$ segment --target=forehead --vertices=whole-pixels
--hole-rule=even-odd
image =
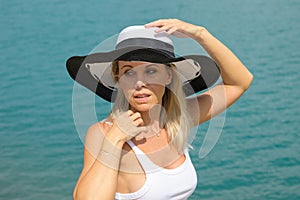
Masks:
[[[152,62],[137,61],[118,61],[118,65],[119,67],[126,66],[132,66],[132,67],[144,65],[154,65],[152,64],[158,65],[162,65],[164,64],[150,63]]]

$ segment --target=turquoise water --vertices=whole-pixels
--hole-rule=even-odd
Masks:
[[[185,1],[173,0],[172,4],[168,1],[122,1],[118,3],[98,0],[81,1],[77,0],[71,1],[54,0],[49,1],[35,0],[20,1],[14,0],[4,1],[0,2],[0,51],[1,55],[0,80],[1,85],[0,96],[0,199],[26,199],[30,200],[45,199],[70,199],[74,185],[81,170],[83,145],[77,133],[72,114],[72,97],[73,83],[67,74],[65,68],[65,61],[69,56],[87,54],[100,42],[128,25],[143,24],[158,18],[178,18],[194,23],[203,25],[235,52],[249,68],[256,78],[252,86],[239,101],[226,112],[226,120],[220,139],[211,153],[203,159],[199,159],[198,152],[204,136],[200,131],[194,142],[195,149],[191,154],[198,173],[198,186],[191,199],[227,200],[234,199],[300,199],[300,173],[299,122],[300,50],[300,33],[299,16],[300,2],[296,0],[274,0],[270,1],[256,0],[234,1],[236,0],[209,1],[197,0]],[[106,102],[97,99],[97,107],[108,111],[109,107]],[[204,131],[209,124],[203,124],[199,129]]]

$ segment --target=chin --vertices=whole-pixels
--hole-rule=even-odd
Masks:
[[[139,112],[148,112],[151,108],[153,105],[154,104],[138,104],[140,105],[133,104],[132,106],[131,104],[131,109],[136,111]]]
[[[148,112],[154,105],[161,104],[160,102],[156,101],[153,102],[141,103],[134,102],[129,105],[131,105],[131,109],[139,112]]]

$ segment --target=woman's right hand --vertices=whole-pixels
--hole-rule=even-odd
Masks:
[[[136,136],[138,134],[147,129],[144,125],[144,123],[139,113],[129,110],[112,119],[113,124],[109,128],[102,123],[96,124],[89,128],[85,142],[84,155],[84,166],[75,188],[74,191],[74,199],[93,199],[98,196],[98,199],[114,199],[117,189],[118,177],[122,156],[122,148],[125,142]],[[104,134],[99,134],[99,131],[101,132]]]
[[[142,125],[144,125],[143,119],[141,118],[141,114],[138,112],[133,112],[132,110],[128,110],[128,111],[122,113],[114,119],[113,120],[113,125],[110,131],[117,132],[118,132],[118,137],[124,142],[128,141],[142,132],[147,131],[147,127]]]

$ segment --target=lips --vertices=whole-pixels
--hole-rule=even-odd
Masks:
[[[135,93],[134,98],[145,98],[150,97],[150,94],[136,94]]]
[[[144,103],[148,102],[151,95],[146,93],[137,93],[133,95],[134,98],[136,102],[140,103]]]

